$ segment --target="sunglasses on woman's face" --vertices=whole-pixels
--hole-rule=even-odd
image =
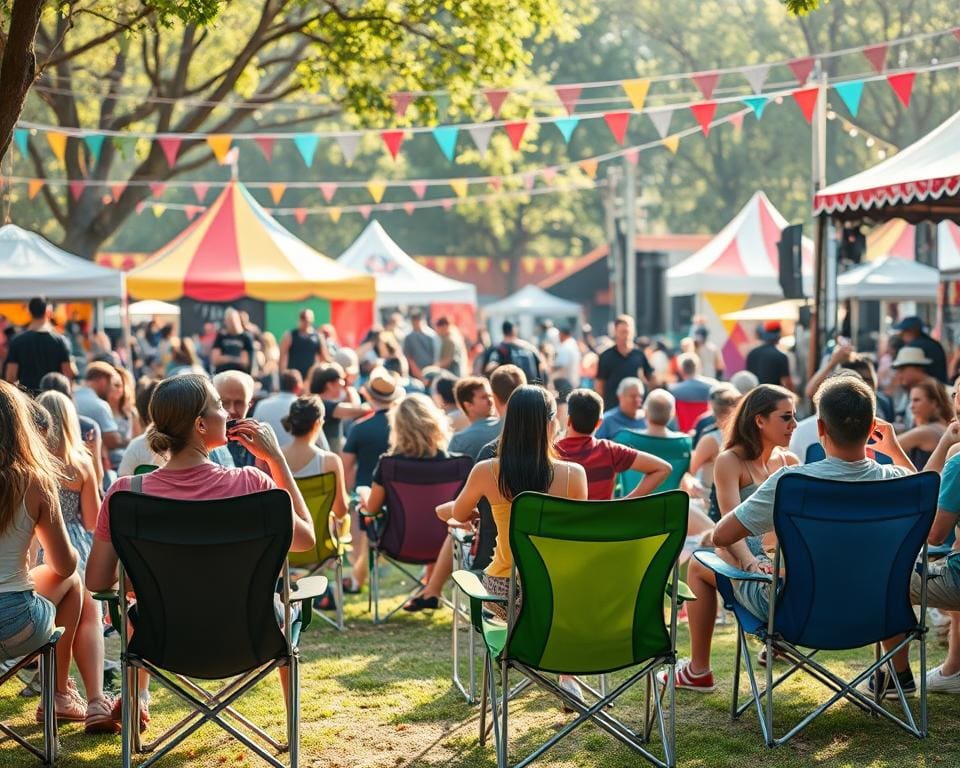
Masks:
[[[784,423],[789,423],[795,419],[795,413],[785,413],[783,414],[779,414],[779,416]]]

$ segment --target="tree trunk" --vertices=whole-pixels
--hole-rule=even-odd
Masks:
[[[0,162],[5,157],[12,139],[14,127],[20,116],[27,95],[36,75],[36,61],[34,43],[44,0],[14,0],[11,12],[10,26],[3,43],[2,59],[0,63]]]

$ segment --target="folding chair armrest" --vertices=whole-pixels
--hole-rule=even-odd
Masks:
[[[714,552],[710,550],[698,550],[693,553],[696,559],[716,574],[721,575],[729,579],[772,583],[772,575],[760,572],[749,572],[728,564]]]
[[[451,521],[448,521],[448,532],[453,538],[455,542],[462,545],[472,543],[475,535],[472,529],[463,528]]]
[[[927,550],[928,559],[937,559],[950,556],[953,551],[953,548],[951,544],[942,544],[940,545],[928,545]]]
[[[328,581],[327,576],[310,576],[302,578],[295,582],[291,583],[290,594],[291,601],[298,601],[311,600],[316,597],[323,595],[326,591],[328,586]]]
[[[476,571],[460,570],[452,573],[452,578],[457,585],[467,596],[473,600],[485,601],[505,604],[509,601],[506,597],[493,595],[489,594],[484,588]]]
[[[119,594],[117,590],[100,590],[102,591],[93,592],[91,596],[96,600],[107,602],[113,601],[116,602],[119,600]]]
[[[106,602],[110,617],[112,626],[119,632],[121,625],[120,602],[119,604],[120,596],[118,590],[103,590],[92,593],[93,599],[104,602]]]
[[[677,599],[678,603],[695,600],[698,598],[684,581],[678,580]],[[664,593],[669,597],[673,597],[673,584],[668,582]]]

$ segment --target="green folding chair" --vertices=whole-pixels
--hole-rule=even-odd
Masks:
[[[664,491],[679,489],[682,478],[689,470],[693,446],[691,437],[686,435],[671,437],[662,437],[643,434],[630,430],[619,430],[614,437],[614,442],[627,446],[636,450],[647,452],[670,463],[673,471],[657,490]],[[642,481],[643,473],[632,469],[619,473],[615,493],[616,498],[624,497]]]
[[[578,716],[515,766],[527,766],[586,721],[591,721],[659,767],[675,766],[675,704],[674,677],[678,601],[692,596],[684,585],[676,591],[669,586],[679,583],[677,563],[686,535],[689,497],[683,492],[673,491],[641,498],[602,502],[574,501],[524,492],[512,502],[509,541],[514,559],[508,599],[487,594],[475,572],[459,571],[453,575],[458,587],[470,597],[472,623],[483,638],[486,650],[481,706],[480,741],[486,740],[486,701],[489,697],[498,768],[508,767],[509,671],[514,670],[558,697]],[[595,690],[578,678],[588,700],[580,700],[561,688],[550,674],[601,675],[629,668],[629,675],[607,692]],[[641,680],[647,683],[642,731],[635,730],[610,713],[612,703]],[[483,601],[506,604],[507,624],[493,620],[482,608]],[[655,673],[665,665],[669,668],[665,701],[651,693],[656,690]],[[663,760],[647,749],[655,719],[663,746]],[[668,626],[664,618],[664,590],[670,594],[671,613]],[[523,604],[517,611],[518,584],[522,584]]]
[[[336,620],[331,619],[321,611],[314,614],[340,631],[344,629],[343,606],[343,557],[345,552],[344,543],[339,538],[335,519],[331,512],[336,493],[336,475],[331,472],[306,477],[296,478],[295,482],[300,490],[312,517],[314,526],[316,542],[314,549],[302,552],[289,552],[288,563],[291,568],[305,569],[309,577],[330,564],[334,565],[336,577],[333,587],[336,604]]]

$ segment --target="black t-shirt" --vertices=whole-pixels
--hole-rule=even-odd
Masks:
[[[947,376],[946,356],[942,346],[934,339],[926,334],[922,334],[917,338],[909,343],[907,346],[916,347],[922,349],[926,357],[932,360],[932,363],[926,366],[928,371],[931,376],[945,383],[949,383]]]
[[[330,447],[330,450],[337,453],[341,452],[343,445],[343,429],[342,420],[333,415],[340,402],[336,401],[323,400],[324,410],[324,421],[322,429]]]
[[[749,352],[746,361],[746,369],[757,376],[759,384],[768,384],[781,385],[782,379],[789,376],[789,361],[786,355],[778,349],[771,343],[762,343]]]
[[[639,371],[643,370],[643,375],[649,379],[654,372],[643,351],[637,348],[632,348],[627,355],[621,354],[617,347],[613,346],[607,349],[599,356],[597,374],[597,379],[604,381],[604,410],[610,410],[618,405],[617,389],[621,381],[626,378],[639,376]]]
[[[317,361],[317,356],[326,347],[322,338],[316,331],[305,334],[301,333],[298,327],[291,330],[291,341],[288,358],[288,367],[297,370],[306,378],[308,371]]]
[[[354,423],[350,430],[342,452],[356,455],[356,486],[370,486],[374,469],[377,465],[381,455],[387,452],[389,445],[390,428],[386,410],[380,410],[368,417]]]
[[[249,332],[244,331],[238,334],[226,334],[222,332],[218,333],[211,349],[218,349],[224,355],[232,357],[240,357],[245,350],[248,354],[249,363],[245,366],[237,362],[224,362],[217,366],[214,373],[230,370],[236,370],[250,373],[254,355],[254,349],[253,338]]]
[[[42,331],[26,330],[13,337],[9,344],[7,363],[16,363],[18,367],[18,382],[34,393],[38,391],[40,379],[49,372],[61,372],[62,364],[71,360],[69,346],[65,338],[53,331]]]

